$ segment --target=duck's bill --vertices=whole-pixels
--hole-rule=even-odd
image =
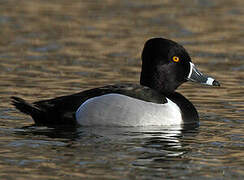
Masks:
[[[220,86],[220,83],[211,77],[206,75],[205,75],[198,70],[193,63],[190,62],[190,69],[189,76],[188,74],[187,80],[189,80],[193,82],[197,82],[203,84],[213,86]]]

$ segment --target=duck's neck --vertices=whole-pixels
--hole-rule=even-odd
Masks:
[[[167,90],[163,87],[159,88],[161,87],[155,86],[155,85],[151,83],[147,83],[144,81],[140,81],[140,84],[143,86],[149,87],[150,88],[158,93],[162,95],[166,95],[166,96],[174,93],[176,91],[169,91]]]
[[[148,87],[156,91],[161,94],[165,94],[164,95],[175,93],[174,92],[175,89],[171,89],[173,88],[171,86],[167,86],[163,81],[160,82],[158,78],[155,76],[153,76],[147,73],[143,73],[143,71],[141,74],[140,83],[143,87],[144,86]]]

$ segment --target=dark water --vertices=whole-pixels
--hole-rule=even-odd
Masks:
[[[32,1],[2,0],[0,4],[0,148],[0,179],[244,179],[244,97],[244,1],[240,0],[225,1],[195,0],[183,0],[179,1],[155,0],[151,2],[146,0],[139,0],[131,1],[125,0],[83,1],[69,0],[50,1],[42,0]],[[177,90],[191,100],[199,111],[201,122],[200,127],[183,130],[176,127],[112,128],[99,127],[71,129],[52,129],[44,127],[33,127],[31,118],[20,113],[10,105],[9,97],[13,95],[22,97],[30,101],[70,94],[89,88],[120,82],[138,82],[140,71],[140,54],[144,43],[149,37],[163,36],[174,40],[184,45],[191,55],[193,60],[203,72],[210,74],[221,82],[222,86],[218,88],[204,87],[200,85],[186,83]]]

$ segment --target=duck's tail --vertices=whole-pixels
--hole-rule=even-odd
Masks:
[[[11,96],[12,101],[12,105],[13,105],[20,111],[31,116],[34,120],[37,125],[39,123],[38,120],[43,113],[44,112],[37,107],[27,102],[23,99],[18,97],[13,96],[12,98]]]

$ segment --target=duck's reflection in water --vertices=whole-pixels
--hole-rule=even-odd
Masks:
[[[113,153],[117,151],[122,154],[133,157],[133,166],[156,166],[167,166],[167,163],[160,163],[168,161],[171,162],[175,160],[183,161],[184,155],[190,151],[188,144],[189,140],[193,139],[198,133],[198,125],[188,125],[186,126],[173,126],[165,127],[159,126],[137,127],[84,127],[72,128],[62,127],[57,128],[33,127],[24,128],[20,131],[15,132],[23,135],[46,136],[49,140],[55,138],[55,142],[58,138],[60,141],[65,142],[67,147],[71,147],[75,144],[76,149],[80,144],[80,148],[82,148],[84,144],[89,144],[89,146],[96,146],[98,152],[100,148],[111,148],[106,151]]]

